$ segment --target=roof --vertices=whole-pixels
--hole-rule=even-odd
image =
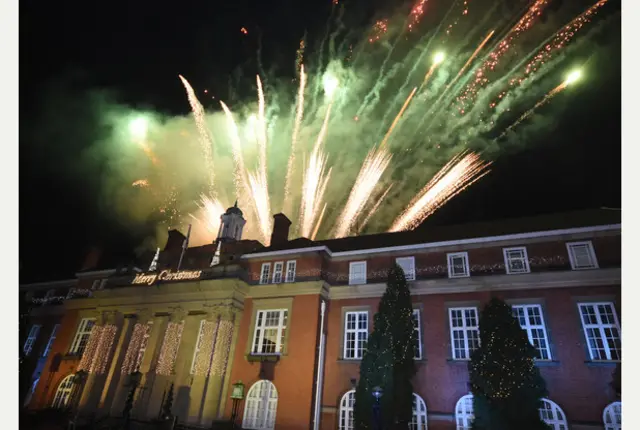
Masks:
[[[331,252],[339,252],[380,248],[426,243],[439,242],[524,233],[617,224],[621,223],[621,211],[617,210],[600,209],[594,210],[576,211],[522,218],[518,218],[445,226],[432,226],[424,225],[416,230],[393,233],[383,233],[357,236],[319,241],[313,241],[306,238],[298,238],[283,244],[259,249],[254,253],[261,253],[326,246]]]

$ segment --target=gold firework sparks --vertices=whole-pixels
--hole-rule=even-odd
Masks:
[[[478,154],[463,152],[452,159],[438,172],[412,201],[402,214],[394,222],[388,232],[396,232],[415,228],[439,208],[456,195],[488,173],[487,167],[491,164],[481,160]]]
[[[298,100],[294,125],[291,141],[291,148],[287,168],[285,183],[283,213],[289,213],[291,209],[291,195],[290,191],[294,165],[295,161],[295,156],[296,146],[304,112],[304,93],[306,82],[306,77],[303,64],[300,67],[300,84],[298,94]]]

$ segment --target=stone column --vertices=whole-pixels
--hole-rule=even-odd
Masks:
[[[124,316],[124,324],[121,337],[116,347],[116,350],[108,378],[108,383],[105,387],[101,401],[100,409],[109,410],[111,416],[120,416],[123,410],[125,400],[128,394],[129,388],[126,386],[129,382],[128,374],[123,374],[122,367],[126,354],[130,346],[134,329],[137,324],[147,324],[150,317],[149,313],[144,310],[139,310],[134,314],[129,314]]]
[[[204,408],[202,412],[201,425],[211,425],[211,421],[221,418],[224,412],[224,407],[228,396],[227,389],[233,357],[232,353],[234,349],[233,346],[236,340],[241,318],[237,308],[230,305],[219,309],[219,323],[217,335],[209,378],[209,382],[205,394]]]
[[[158,365],[168,323],[180,323],[186,315],[184,309],[177,307],[171,309],[171,315],[162,317],[164,321],[160,320],[158,325],[162,325],[162,329],[155,341],[155,349],[153,359],[150,366],[144,383],[147,396],[146,412],[145,415],[148,418],[157,418],[160,412],[164,399],[174,380],[174,374],[170,375],[166,375],[158,374]],[[174,386],[174,401],[176,394]],[[178,345],[178,354],[180,349]],[[141,408],[137,410],[142,410],[142,406]]]

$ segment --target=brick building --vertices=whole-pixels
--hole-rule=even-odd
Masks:
[[[290,221],[282,214],[275,215],[270,246],[241,239],[244,220],[241,210],[234,206],[223,216],[219,236],[214,244],[186,249],[184,235],[172,230],[165,248],[146,260],[145,267],[107,270],[86,269],[63,285],[75,289],[52,305],[48,285],[21,285],[30,302],[43,303],[31,311],[35,334],[25,341],[25,347],[42,357],[34,373],[34,389],[28,403],[30,408],[73,406],[82,416],[120,415],[135,377],[136,385],[132,415],[139,419],[156,419],[169,390],[174,390],[173,414],[182,422],[209,427],[212,421],[231,417],[233,406],[230,396],[234,382],[242,381],[246,388],[236,421],[246,429],[352,429],[351,417],[359,364],[379,301],[384,291],[387,271],[395,261],[402,267],[410,283],[418,341],[417,372],[414,382],[414,429],[468,429],[473,415],[466,362],[478,342],[479,309],[494,295],[507,300],[539,355],[537,363],[550,391],[540,414],[555,430],[620,429],[620,402],[610,384],[621,355],[620,332],[621,237],[620,214],[613,211],[591,211],[398,233],[381,234],[322,241],[289,238]]]

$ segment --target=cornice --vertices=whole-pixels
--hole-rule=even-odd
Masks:
[[[315,295],[319,294],[328,299],[329,287],[325,281],[319,280],[321,281],[314,281],[295,283],[269,284],[249,286],[247,296],[253,299],[266,298],[271,298],[287,296],[310,295]]]
[[[599,286],[621,285],[621,268],[603,269],[577,271],[545,272],[514,275],[496,275],[480,276],[461,279],[442,279],[411,282],[410,286],[411,295],[426,295],[460,293],[483,291],[523,290]],[[330,299],[374,298],[381,297],[386,288],[386,284],[381,283],[352,286],[335,286],[330,288],[329,295]]]

